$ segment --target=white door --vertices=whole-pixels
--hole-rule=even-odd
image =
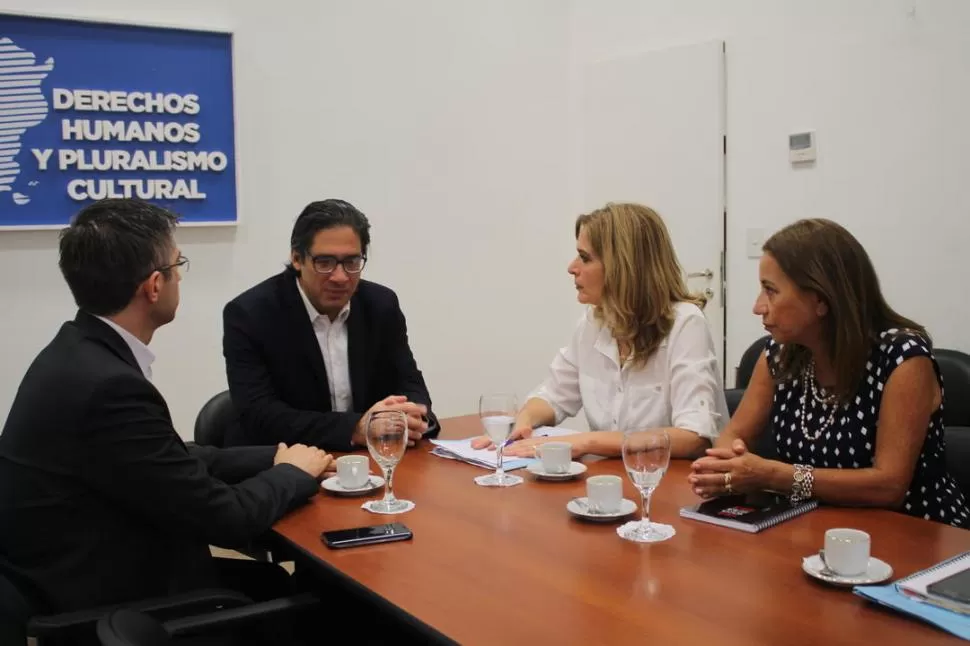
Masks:
[[[692,290],[708,294],[706,310],[723,373],[725,321],[722,275],[724,245],[725,115],[723,43],[719,41],[666,49],[590,63],[585,66],[581,93],[582,123],[580,159],[583,209],[587,211],[609,202],[632,201],[651,206],[664,218]]]

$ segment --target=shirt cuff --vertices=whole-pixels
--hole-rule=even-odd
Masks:
[[[680,412],[672,422],[672,426],[693,432],[702,437],[708,438],[712,440],[717,438],[720,434],[721,430],[721,426],[719,423],[720,414],[715,411],[704,408],[698,408]]]

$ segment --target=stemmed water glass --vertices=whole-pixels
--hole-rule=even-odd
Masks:
[[[505,474],[503,467],[503,450],[514,425],[517,408],[517,400],[514,394],[499,393],[495,394],[481,395],[479,403],[479,415],[486,434],[495,445],[497,462],[497,467],[495,473],[474,478],[478,485],[488,486],[507,487],[517,485],[523,482],[523,478],[513,475]]]
[[[623,434],[622,455],[625,468],[632,482],[640,493],[642,504],[642,519],[625,531],[624,538],[641,542],[656,542],[666,540],[674,534],[669,527],[659,525],[650,521],[650,502],[653,492],[659,485],[669,465],[670,455],[670,437],[664,429],[631,430]]]
[[[370,414],[366,427],[366,441],[370,455],[383,471],[385,482],[385,490],[383,500],[368,502],[370,510],[385,513],[398,513],[408,510],[410,501],[396,499],[393,490],[393,471],[405,454],[408,438],[408,427],[406,414],[401,411],[379,411]]]

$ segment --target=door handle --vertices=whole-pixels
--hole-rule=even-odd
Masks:
[[[687,274],[687,278],[703,278],[712,279],[714,276],[714,272],[709,268],[699,272],[692,272]]]

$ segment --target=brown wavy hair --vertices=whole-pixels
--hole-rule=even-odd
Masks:
[[[923,326],[899,314],[888,305],[882,293],[875,269],[865,249],[848,230],[831,220],[817,218],[800,220],[776,232],[763,244],[763,251],[771,255],[783,271],[800,289],[813,292],[828,305],[828,314],[823,320],[823,335],[827,342],[831,360],[836,372],[835,395],[842,404],[854,395],[864,375],[870,353],[881,332],[892,329],[919,334],[929,341],[930,337]],[[798,377],[811,360],[811,352],[803,346],[789,343],[781,349],[777,366],[773,370],[777,381]]]
[[[661,217],[651,208],[635,203],[609,203],[604,207],[578,217],[575,226],[576,238],[584,227],[593,252],[604,265],[604,280],[601,304],[593,308],[596,319],[608,328],[618,343],[628,344],[631,349],[631,363],[642,367],[669,334],[674,322],[674,306],[681,302],[693,303],[703,308],[707,302],[704,297],[689,292],[668,231]]]

